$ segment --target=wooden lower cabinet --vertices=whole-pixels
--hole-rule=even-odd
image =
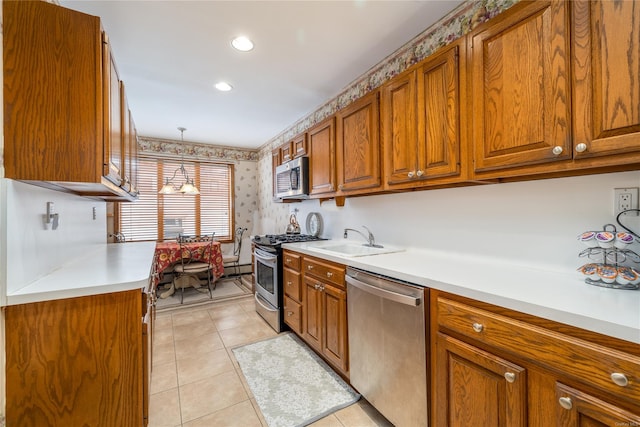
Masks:
[[[431,424],[438,427],[453,426],[500,426],[561,427],[632,426],[640,423],[640,345],[615,339],[487,304],[431,290],[431,377]]]
[[[344,279],[345,267],[339,264],[285,250],[283,254],[284,266],[283,271],[285,316],[284,322],[344,377],[348,378],[349,367],[348,362],[348,352],[346,290]]]
[[[436,425],[465,427],[470,426],[506,426],[515,427],[527,425],[526,414],[526,370],[495,355],[443,334],[439,333],[437,337],[436,348],[439,367],[435,381],[439,391],[436,398],[437,410]]]
[[[8,426],[133,426],[145,426],[148,420],[148,386],[150,363],[150,312],[143,324],[146,302],[140,289],[113,293],[9,306],[6,309],[6,422]]]

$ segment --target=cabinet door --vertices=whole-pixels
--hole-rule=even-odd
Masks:
[[[280,155],[281,163],[285,163],[293,159],[293,142],[291,141],[280,146]]]
[[[446,427],[490,426],[511,427],[526,426],[526,370],[497,356],[438,332],[436,340],[435,381],[434,390],[439,391],[433,395],[436,427]]]
[[[272,151],[272,196],[275,200],[276,198],[277,181],[276,168],[281,164],[280,159],[280,152],[279,148],[277,148]]]
[[[386,184],[391,185],[407,182],[413,179],[417,170],[418,150],[416,115],[416,72],[413,71],[399,75],[382,88],[381,111],[381,121],[383,144],[385,152],[385,174]]]
[[[460,174],[460,157],[461,143],[460,120],[460,92],[458,60],[460,47],[456,45],[439,53],[428,59],[418,71],[417,77],[418,95],[418,121],[419,165],[415,174],[417,178],[435,178]]]
[[[310,182],[310,194],[315,195],[321,194],[324,195],[334,193],[336,188],[335,184],[336,176],[335,139],[335,120],[333,117],[315,126],[315,127],[308,131],[309,164]]]
[[[303,321],[304,337],[305,341],[319,351],[322,351],[322,297],[321,284],[314,278],[304,277],[304,292],[303,315],[304,323]]]
[[[294,158],[303,156],[307,154],[307,135],[308,134],[304,133],[300,135],[293,139],[292,143],[293,149],[293,154]]]
[[[116,185],[121,186],[123,179],[122,148],[123,144],[122,114],[121,85],[118,73],[109,44],[105,43],[103,49],[105,85],[105,106],[104,133],[105,137],[104,146],[104,176]]]
[[[358,190],[371,190],[381,186],[381,156],[379,140],[379,92],[377,91],[355,101],[337,114],[337,153],[336,158],[338,174],[338,190],[351,193]]]
[[[131,127],[130,112],[126,95],[125,86],[123,82],[120,83],[121,117],[122,141],[121,159],[122,169],[122,182],[121,187],[126,191],[130,193],[132,189],[131,184],[131,134],[132,130]]]
[[[572,2],[573,28],[574,111],[575,158],[612,154],[617,154],[634,151],[640,151],[640,2],[636,0],[615,2],[611,1],[594,1],[581,0]]]
[[[640,415],[631,413],[615,405],[603,401],[595,397],[572,388],[560,383],[556,383],[556,396],[557,402],[556,409],[557,427],[564,427],[633,426],[640,426]]]
[[[346,292],[327,284],[323,284],[322,291],[323,329],[322,352],[328,360],[332,362],[344,372],[348,372],[347,338],[348,340],[346,317],[347,312],[346,301]]]
[[[486,171],[571,158],[569,81],[568,10],[571,2],[559,0],[545,1],[541,0],[516,6],[488,23],[471,36],[473,136],[475,171]]]
[[[129,158],[129,173],[131,193],[136,196],[138,195],[138,139],[137,130],[130,110],[128,114],[129,120],[130,143]]]

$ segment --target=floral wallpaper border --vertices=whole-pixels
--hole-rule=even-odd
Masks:
[[[138,140],[139,153],[148,155],[178,157],[183,156],[194,159],[205,160],[244,161],[258,161],[258,154],[257,150],[236,148],[205,144],[201,144],[164,139],[145,137],[139,137]]]
[[[375,67],[357,79],[346,89],[335,98],[327,102],[314,112],[300,120],[266,143],[259,148],[259,158],[270,155],[272,150],[286,141],[303,132],[333,114],[337,111],[382,85],[386,81],[427,57],[440,48],[465,35],[482,23],[501,13],[521,0],[467,0],[457,8],[400,48]]]

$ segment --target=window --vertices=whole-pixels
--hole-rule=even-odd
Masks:
[[[119,231],[125,235],[127,241],[134,241],[175,239],[178,233],[189,234],[210,234],[214,232],[219,241],[232,240],[233,220],[233,165],[201,162],[184,162],[184,166],[190,178],[193,178],[201,194],[196,196],[179,194],[162,195],[157,193],[167,177],[171,178],[175,170],[180,167],[180,161],[141,157],[138,161],[138,181],[139,199],[134,203],[119,203]],[[173,183],[181,184],[181,176],[177,176]]]

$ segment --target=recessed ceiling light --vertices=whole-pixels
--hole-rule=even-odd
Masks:
[[[234,48],[240,51],[246,52],[252,50],[254,46],[253,42],[251,40],[244,36],[240,36],[235,38],[234,38],[231,43]]]
[[[222,91],[224,92],[232,90],[233,87],[228,83],[223,81],[222,81],[215,84],[214,87],[220,91]]]

